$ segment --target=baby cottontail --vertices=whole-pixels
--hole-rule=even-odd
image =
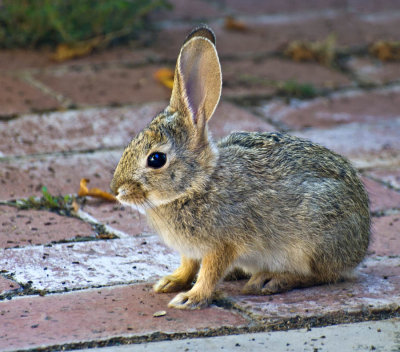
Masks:
[[[230,269],[237,267],[252,275],[242,291],[248,294],[273,294],[296,288],[338,281],[358,265],[365,255],[369,243],[370,221],[368,197],[356,172],[346,159],[312,142],[282,133],[270,133],[240,132],[231,134],[215,144],[206,126],[220,99],[222,83],[221,70],[215,44],[215,36],[209,28],[203,26],[192,31],[184,43],[178,56],[170,105],[152,120],[150,124],[133,139],[124,152],[115,172],[111,187],[121,203],[145,208],[148,220],[166,243],[181,254],[181,266],[154,285],[155,292],[173,292],[191,289],[175,296],[168,306],[183,309],[192,309],[206,306],[211,301],[216,285]]]

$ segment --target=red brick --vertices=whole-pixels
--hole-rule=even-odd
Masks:
[[[280,17],[268,19],[259,23],[250,19],[247,22],[249,29],[243,32],[224,30],[220,24],[213,25],[217,36],[217,50],[222,57],[229,56],[242,57],[251,54],[257,54],[268,53],[278,51],[283,51],[289,42],[297,40],[306,41],[324,41],[329,35],[334,34],[336,38],[337,47],[358,46],[368,45],[372,42],[384,38],[388,40],[396,40],[396,28],[399,24],[400,20],[396,19],[385,19],[385,21],[377,22],[362,21],[357,16],[350,14],[335,16],[317,14],[313,16],[303,16],[289,17],[282,22]],[[165,49],[169,53],[173,54],[170,50]],[[159,51],[156,44],[155,50]],[[164,37],[161,33],[160,37]]]
[[[142,282],[155,282],[158,278],[171,273],[179,266],[180,256],[162,244],[158,236],[152,235],[143,236],[127,237],[120,239],[53,244],[52,246],[34,246],[10,249],[0,251],[0,267],[8,272],[18,282],[25,285],[30,284],[32,289],[43,290],[50,292],[63,292],[64,290],[79,289],[91,287],[108,286],[125,283]]]
[[[155,115],[166,107],[167,102],[144,105],[137,107],[93,109],[62,112],[38,115],[27,115],[11,121],[0,122],[3,127],[0,131],[0,150],[3,156],[8,156],[50,152],[88,150],[106,148],[124,147],[140,130],[146,126]],[[227,102],[221,102],[210,124],[210,128],[218,138],[228,134],[233,130],[244,129],[265,130],[273,127],[250,113]]]
[[[240,289],[245,285],[243,281],[235,283],[225,283],[227,293],[239,307],[268,323],[283,322],[288,319],[295,318],[300,320],[312,317],[328,319],[332,316],[345,316],[349,313],[358,314],[366,313],[375,309],[391,309],[395,312],[400,306],[400,258],[378,258],[368,258],[357,271],[354,279],[335,284],[318,286],[293,290],[285,293],[268,296],[258,296],[240,295]]]
[[[123,206],[117,203],[113,203],[96,200],[89,197],[86,203],[82,208],[82,210],[90,215],[103,224],[129,235],[136,235],[145,232],[154,232],[147,224],[146,216],[131,208]]]
[[[11,71],[22,69],[40,68],[48,66],[51,62],[49,58],[51,52],[47,51],[38,51],[22,49],[2,49],[0,52],[0,71],[7,73]]]
[[[217,0],[230,10],[235,12],[240,15],[248,14],[251,15],[270,14],[293,13],[303,13],[309,11],[316,12],[314,11],[329,10],[346,10],[347,4],[347,0],[315,0],[307,1],[295,0],[289,1],[271,0],[267,1],[251,0],[244,2],[240,0]]]
[[[157,113],[164,109],[167,103],[154,103],[136,107],[112,108],[77,110],[36,115],[26,115],[14,120],[0,122],[0,156],[9,156],[77,150],[90,150],[104,148],[124,147]]]
[[[208,21],[212,18],[221,17],[223,13],[214,2],[207,1],[201,0],[190,0],[190,7],[185,0],[171,0],[168,2],[172,5],[172,9],[159,10],[150,15],[150,19],[158,22],[161,21],[195,21],[193,20],[202,21]]]
[[[382,89],[384,90],[366,91],[354,91],[350,93],[342,93],[334,94],[327,98],[319,98],[308,101],[293,101],[288,104],[281,100],[274,100],[260,108],[259,111],[264,117],[269,119],[280,125],[286,129],[298,129],[312,127],[327,127],[355,122],[366,123],[372,123],[383,120],[397,119],[399,116],[398,107],[400,103],[400,91],[397,89]]]
[[[400,18],[398,15],[394,15],[389,11],[385,14],[376,14],[368,15],[361,17],[360,30],[361,34],[358,39],[359,41],[358,45],[368,45],[374,42],[382,40],[382,39],[390,41],[398,41],[398,33],[396,30],[400,24]],[[352,45],[357,45],[357,42],[353,42]]]
[[[359,168],[368,168],[394,165],[398,162],[400,147],[400,119],[381,120],[371,123],[358,123],[356,122],[348,124],[340,125],[327,129],[314,128],[302,131],[297,131],[293,134],[306,138],[323,145],[347,157]]]
[[[351,71],[355,74],[358,80],[364,84],[376,84],[380,85],[400,81],[400,64],[397,62],[382,62],[376,59],[366,58],[358,58],[352,57],[346,64],[346,68]]]
[[[135,108],[107,109],[63,112],[45,115],[25,116],[12,121],[2,122],[5,128],[0,130],[0,144],[3,155],[20,155],[36,153],[121,147],[126,145],[166,104],[154,104]],[[122,155],[123,149],[116,151],[35,157],[4,160],[0,161],[0,174],[1,178],[0,199],[9,199],[41,194],[41,186],[47,186],[51,194],[63,194],[78,193],[80,178],[87,178],[91,180],[90,187],[97,187],[108,191],[114,169]],[[218,108],[210,124],[210,128],[217,140],[235,130],[253,130],[262,131],[275,129],[272,126],[248,112],[229,103],[223,102]],[[110,123],[113,118],[116,122]]]
[[[0,76],[0,120],[3,118],[7,118],[17,114],[26,113],[32,111],[54,109],[60,107],[60,104],[52,97],[43,93],[37,88],[33,87],[16,77],[4,74]]]
[[[373,218],[373,222],[372,227],[373,230],[372,235],[372,239],[369,251],[375,255],[384,256],[396,256],[400,255],[400,241],[399,237],[400,231],[400,214],[394,215],[384,216],[377,218]]]
[[[0,310],[2,325],[6,330],[0,334],[0,350],[30,349],[72,343],[98,341],[120,337],[130,337],[147,336],[153,333],[193,333],[226,327],[235,327],[247,325],[247,321],[237,314],[218,308],[209,308],[198,311],[181,311],[166,308],[168,302],[174,294],[154,294],[149,286],[141,285],[108,288],[64,294],[49,295],[44,297],[26,297],[6,302],[0,302]],[[167,315],[159,317],[153,317],[154,312],[165,310]]]
[[[161,66],[144,66],[139,68],[133,68],[101,67],[97,68],[93,67],[89,67],[83,70],[56,71],[52,73],[45,73],[37,74],[36,78],[55,91],[60,93],[71,100],[76,104],[80,106],[107,105],[141,103],[155,101],[165,100],[169,97],[170,93],[169,89],[163,86],[153,78],[154,74]]]
[[[362,13],[371,13],[373,14],[379,12],[385,12],[389,14],[396,10],[398,11],[400,7],[398,1],[394,0],[383,0],[379,1],[369,0],[347,0],[347,5],[349,10]]]
[[[7,279],[3,277],[0,275],[0,297],[5,294],[10,293],[19,289],[20,288],[19,284],[9,279]],[[0,314],[1,316],[1,312]]]
[[[392,169],[378,169],[368,170],[368,172],[366,172],[366,176],[367,175],[374,179],[380,180],[380,181],[385,183],[391,187],[395,188],[396,190],[400,190],[400,169],[398,168],[394,168]]]
[[[350,15],[345,16],[342,18],[323,18],[319,15],[315,15],[310,18],[298,16],[295,19],[290,17],[281,21],[281,18],[257,22],[252,19],[245,21],[245,25],[249,28],[245,31],[235,31],[225,29],[223,22],[215,22],[210,24],[216,35],[217,39],[217,50],[221,58],[226,58],[237,57],[242,58],[257,54],[263,54],[278,51],[282,51],[290,41],[297,40],[305,40],[310,41],[323,40],[333,32],[337,34],[339,45],[360,44],[360,40],[364,37],[364,33],[358,28],[362,25],[358,19]],[[153,49],[161,56],[171,60],[175,60],[179,54],[179,50],[185,38],[192,28],[191,23],[178,26],[170,26],[161,30],[153,44]]]
[[[11,206],[0,205],[0,222],[1,226],[0,235],[0,248],[6,248],[29,245],[46,244],[56,241],[68,240],[80,237],[94,236],[94,232],[90,225],[74,218],[63,216],[47,211],[29,210],[19,210]]]
[[[370,205],[371,211],[378,212],[394,208],[400,209],[400,192],[390,189],[375,181],[364,177],[363,181],[367,190],[369,194],[371,204]]]
[[[85,70],[90,66],[95,70],[99,68],[106,67],[120,66],[123,67],[132,67],[145,64],[150,62],[159,60],[159,56],[150,48],[146,48],[142,47],[137,44],[132,45],[126,44],[126,45],[107,48],[105,49],[96,51],[89,55],[61,62],[52,62],[47,65],[47,67],[53,66],[52,68],[55,72],[67,69],[76,70],[80,69]]]
[[[315,63],[297,63],[289,60],[277,59],[268,59],[263,61],[247,59],[240,61],[222,61],[223,80],[226,87],[223,91],[224,96],[257,95],[269,95],[277,93],[280,85],[288,81],[295,81],[299,83],[307,83],[312,85],[318,89],[329,88],[329,89],[347,86],[351,84],[348,78],[342,74],[338,72]]]
[[[144,48],[140,47],[136,44],[131,46],[128,44],[123,46],[112,47],[105,49],[96,51],[89,55],[60,62],[57,62],[51,59],[53,52],[48,49],[35,50],[17,49],[4,49],[0,50],[0,71],[6,72],[33,69],[56,70],[64,70],[69,67],[85,69],[89,65],[110,65],[114,64],[131,65],[138,65],[147,63],[149,61],[157,60],[158,56],[149,48]]]
[[[275,130],[274,126],[268,123],[246,110],[227,102],[221,102],[217,108],[214,115],[211,119],[209,124],[210,130],[215,138],[218,139],[227,135],[234,131],[271,131]]]
[[[96,187],[108,191],[114,170],[122,154],[122,149],[119,151],[64,155],[55,155],[22,159],[16,159],[5,161],[0,161],[0,199],[7,200],[18,198],[25,198],[33,195],[38,197],[42,194],[41,190],[43,186],[47,187],[49,192],[54,195],[76,194],[79,189],[79,183],[82,178],[86,178],[90,179],[89,187]]]

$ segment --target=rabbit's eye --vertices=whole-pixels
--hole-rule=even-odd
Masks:
[[[148,166],[155,169],[160,168],[165,165],[166,161],[166,154],[159,152],[154,152],[148,156],[147,163]]]

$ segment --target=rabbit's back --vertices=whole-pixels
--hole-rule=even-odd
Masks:
[[[367,193],[355,170],[345,158],[323,147],[306,140],[285,134],[273,133],[240,132],[229,135],[218,144],[220,153],[218,166],[214,177],[219,189],[228,189],[224,197],[226,202],[227,212],[243,218],[242,223],[258,235],[254,241],[256,248],[271,248],[277,250],[299,249],[310,259],[310,264],[317,271],[325,267],[333,272],[355,267],[364,257],[369,242],[370,226],[369,203]]]

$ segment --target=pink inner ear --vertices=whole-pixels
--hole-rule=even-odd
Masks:
[[[193,52],[192,55],[182,55],[180,69],[183,80],[184,89],[186,96],[187,104],[192,116],[194,123],[197,123],[199,113],[201,109],[201,106],[204,102],[206,92],[204,90],[204,84],[203,80],[206,78],[202,74],[205,65],[201,62],[202,58],[202,55],[193,55]]]
[[[211,41],[206,38],[194,37],[187,42],[182,48],[178,58],[175,81],[170,103],[171,107],[181,111],[185,111],[189,113],[193,123],[200,129],[204,129],[208,120],[211,118],[220,98],[222,82],[221,70],[216,50]]]

